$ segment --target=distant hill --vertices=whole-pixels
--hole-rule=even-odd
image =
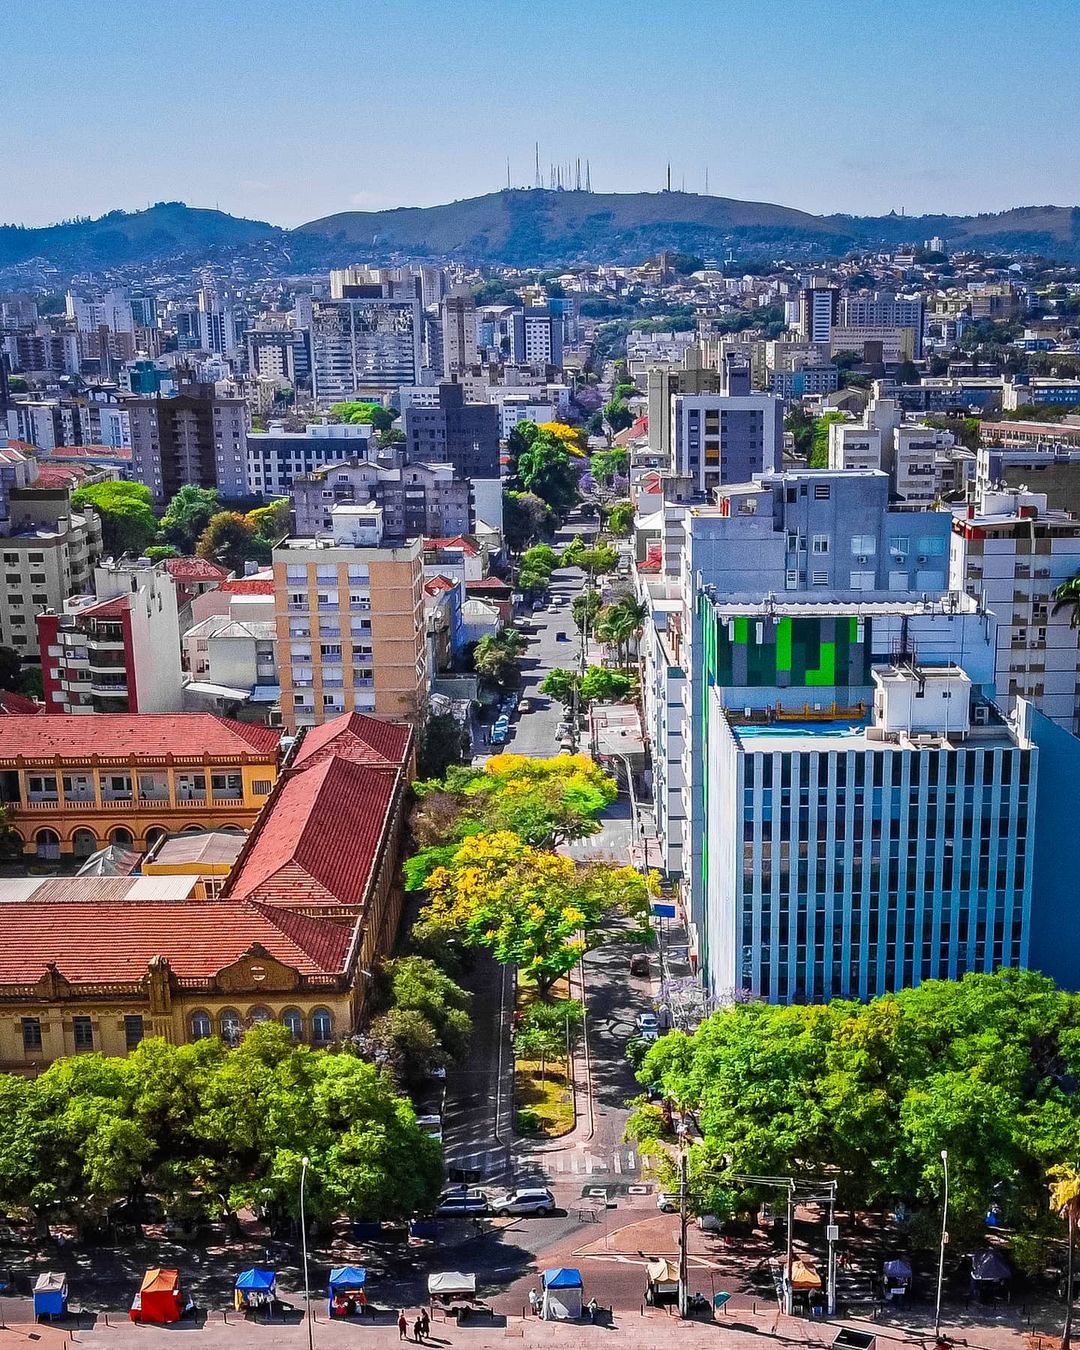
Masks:
[[[169,201],[136,213],[114,212],[95,220],[81,219],[42,228],[0,226],[0,268],[40,257],[68,272],[154,262],[183,255],[193,262],[225,246],[251,245],[278,252],[282,269],[313,268],[385,259],[395,254],[522,266],[555,266],[578,262],[637,262],[665,248],[723,258],[725,252],[794,258],[916,243],[940,234],[952,249],[966,247],[1037,252],[1067,261],[1080,261],[1080,208],[1035,205],[983,216],[820,216],[783,206],[681,192],[614,194],[515,189],[432,207],[338,213],[286,231],[274,225]]]
[[[537,190],[509,190],[435,207],[341,213],[302,225],[291,236],[316,237],[333,249],[350,247],[365,256],[398,252],[459,257],[470,261],[543,266],[575,261],[635,261],[665,248],[714,255],[727,248],[776,255],[848,251],[854,248],[895,245],[941,235],[951,247],[1014,248],[1080,259],[1080,232],[1076,208],[1028,207],[980,217],[820,216],[777,205],[685,193],[594,194]]]
[[[115,211],[96,219],[78,219],[40,228],[0,225],[0,267],[21,263],[32,258],[43,258],[60,267],[79,270],[152,261],[180,254],[203,253],[217,245],[234,245],[284,237],[281,229],[266,223],[238,218],[217,210],[191,208],[180,202],[163,202],[139,212]]]

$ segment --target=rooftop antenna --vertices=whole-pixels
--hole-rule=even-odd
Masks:
[[[540,168],[539,149],[539,144],[537,140],[535,143],[535,186],[538,190],[543,188],[543,181]]]
[[[511,189],[511,180],[510,161],[508,156],[506,163],[507,175],[506,185],[508,191]]]
[[[582,187],[581,176],[581,168],[580,157],[578,157],[576,161],[575,186],[575,191],[580,192]]]
[[[667,164],[666,181],[666,190],[669,194],[671,190],[671,168],[670,163]]]
[[[586,163],[586,181],[585,190],[587,193],[591,193],[591,183],[590,162],[587,158]]]

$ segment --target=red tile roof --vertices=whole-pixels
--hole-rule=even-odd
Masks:
[[[367,894],[371,876],[378,862],[383,835],[390,813],[398,778],[373,767],[332,755],[322,762],[287,777],[261,816],[226,888],[229,897],[291,907],[361,905]]]
[[[461,536],[450,538],[424,538],[422,547],[426,550],[460,548],[466,556],[477,556],[479,549],[473,542]]]
[[[132,451],[130,447],[114,447],[106,445],[76,445],[56,447],[44,452],[35,448],[32,452],[39,457],[44,456],[58,460],[70,458],[128,460],[132,460]]]
[[[223,581],[217,589],[224,593],[246,595],[274,595],[274,582],[272,577],[253,576]]]
[[[201,558],[183,557],[166,559],[166,567],[170,575],[178,581],[224,581],[229,575],[228,569]]]
[[[306,917],[244,901],[29,901],[7,903],[3,908],[5,940],[0,946],[0,985],[35,983],[52,963],[70,983],[138,981],[156,956],[166,957],[175,975],[183,979],[209,978],[245,955],[255,943],[261,945],[271,956],[305,974],[333,973],[342,970],[351,936],[348,927],[332,920]]]
[[[340,756],[353,762],[379,767],[403,767],[408,755],[412,733],[409,725],[391,722],[353,712],[307,730],[290,764],[291,771],[323,761],[329,755]]]
[[[498,592],[509,594],[513,591],[511,587],[506,581],[498,577],[490,576],[481,579],[473,580],[466,580],[465,585],[466,592],[470,594],[475,590]]]
[[[92,756],[158,759],[167,754],[185,757],[255,755],[270,756],[277,750],[282,732],[268,727],[246,724],[207,713],[153,714],[83,714],[38,714],[31,719],[15,716],[0,719],[0,760],[10,760],[20,756],[28,760],[60,758],[84,760]]]
[[[88,475],[86,470],[79,465],[41,464],[34,482],[34,487],[45,488],[68,487],[75,488],[82,484]]]
[[[119,617],[130,610],[130,598],[128,594],[110,599],[103,600],[99,603],[82,609],[78,611],[78,617],[90,616],[96,619]]]
[[[424,586],[424,590],[429,594],[434,595],[451,591],[455,588],[455,582],[440,574],[425,581]]]
[[[655,543],[649,546],[646,558],[637,567],[638,572],[657,573],[662,570],[663,564],[662,545]]]
[[[39,715],[43,707],[32,699],[17,693],[0,690],[0,715]]]

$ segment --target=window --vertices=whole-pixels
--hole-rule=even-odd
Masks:
[[[94,1047],[94,1041],[93,1024],[91,1018],[87,1016],[77,1016],[73,1018],[74,1046],[77,1051],[92,1051]]]
[[[124,1017],[124,1025],[125,1045],[128,1050],[136,1048],[144,1038],[145,1033],[143,1016],[138,1014],[131,1014]]]
[[[830,539],[828,534],[816,534],[812,536],[812,553],[819,555],[827,555],[830,551]]]
[[[816,483],[814,487],[814,498],[820,500],[828,500],[830,497],[830,485],[826,483]]]
[[[221,1036],[227,1045],[234,1046],[239,1043],[241,1036],[241,1022],[238,1012],[232,1009],[226,1009],[221,1012],[219,1020]]]
[[[293,1039],[299,1041],[303,1036],[303,1017],[298,1009],[290,1008],[283,1011],[281,1019],[282,1023]]]
[[[209,1038],[213,1033],[212,1023],[208,1014],[201,1010],[192,1013],[190,1020],[191,1037],[195,1040]]]
[[[875,573],[871,571],[851,571],[850,587],[854,590],[864,590],[871,591],[875,589],[876,579]]]
[[[895,555],[905,555],[910,551],[909,546],[910,541],[908,537],[899,536],[890,538],[890,551]]]
[[[253,791],[256,795],[268,795],[272,788],[272,782],[269,780],[254,780],[252,787]]]
[[[811,581],[813,586],[828,585],[828,571],[816,570],[812,572]]]
[[[272,1020],[272,1014],[268,1008],[260,1006],[252,1009],[249,1014],[249,1019],[252,1024],[264,1023]]]
[[[37,1051],[42,1049],[42,1032],[40,1019],[35,1017],[23,1017],[21,1021],[21,1029],[24,1051]]]
[[[857,556],[861,555],[872,556],[876,553],[876,537],[872,535],[864,536],[853,536],[851,540],[851,551],[853,555]]]
[[[311,1015],[312,1039],[317,1044],[326,1044],[332,1039],[332,1017],[330,1011],[324,1008],[315,1008]]]

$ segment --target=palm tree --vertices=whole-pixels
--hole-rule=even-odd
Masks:
[[[1052,596],[1055,601],[1051,614],[1055,615],[1062,609],[1070,609],[1070,626],[1075,627],[1080,626],[1080,573],[1062,583],[1053,590]]]
[[[1070,1166],[1062,1164],[1050,1169],[1050,1208],[1068,1222],[1068,1236],[1066,1286],[1066,1308],[1065,1319],[1061,1340],[1061,1350],[1070,1350],[1074,1290],[1073,1285],[1074,1250],[1077,1221],[1080,1217],[1080,1172]]]

